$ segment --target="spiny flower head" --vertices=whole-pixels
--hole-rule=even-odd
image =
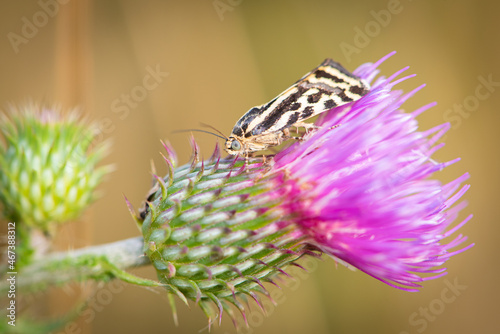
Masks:
[[[4,215],[10,220],[46,231],[52,228],[54,223],[61,223],[77,217],[95,197],[95,189],[105,175],[111,170],[110,166],[96,167],[107,151],[109,145],[105,142],[91,148],[95,133],[94,128],[73,111],[63,116],[59,110],[42,108],[34,104],[29,104],[19,109],[12,107],[8,114],[0,114],[0,132],[4,140],[0,148],[0,201],[3,206]]]
[[[412,76],[394,80],[406,68],[387,78],[377,76],[377,66],[391,54],[374,64],[364,64],[353,73],[371,83],[372,90],[357,102],[325,112],[316,123],[321,128],[305,135],[304,140],[292,144],[265,163],[258,159],[250,159],[248,166],[239,158],[221,159],[217,149],[210,160],[198,162],[198,149],[193,141],[195,154],[191,164],[175,169],[175,155],[168,145],[165,160],[169,169],[167,177],[159,178],[149,197],[141,219],[146,253],[156,268],[160,280],[171,294],[196,301],[211,320],[214,316],[209,305],[213,303],[218,309],[219,322],[224,309],[234,318],[231,303],[244,314],[243,300],[248,296],[260,303],[259,293],[269,296],[265,282],[275,283],[276,278],[303,256],[325,253],[392,286],[410,291],[417,291],[422,281],[445,274],[444,264],[451,256],[472,246],[450,251],[467,239],[461,235],[447,243],[442,240],[457,231],[469,218],[455,226],[451,226],[463,204],[454,205],[469,187],[460,185],[468,177],[468,173],[445,185],[429,177],[454,162],[436,163],[430,156],[444,144],[435,144],[450,126],[445,124],[423,132],[418,131],[416,116],[435,104],[429,104],[411,113],[403,113],[400,106],[423,86],[407,94],[392,89],[396,84]]]

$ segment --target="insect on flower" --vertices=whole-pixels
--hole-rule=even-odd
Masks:
[[[407,67],[387,77],[378,76],[380,64],[395,53],[391,53],[374,63],[363,64],[354,72],[358,77],[341,72],[335,62],[325,61],[328,73],[337,80],[330,78],[329,92],[338,87],[357,101],[349,105],[338,92],[325,97],[323,84],[319,86],[321,66],[306,76],[266,108],[262,106],[257,115],[244,116],[238,126],[245,122],[245,117],[259,119],[258,125],[249,120],[240,137],[253,142],[261,142],[258,136],[243,136],[264,122],[268,110],[287,110],[281,116],[284,124],[273,129],[277,138],[284,139],[283,131],[304,120],[291,119],[289,108],[277,106],[305,84],[306,78],[321,88],[295,97],[292,102],[306,103],[309,95],[319,92],[312,112],[321,113],[327,100],[335,95],[335,103],[344,105],[324,113],[314,124],[324,128],[305,141],[293,143],[276,154],[272,164],[266,165],[260,160],[226,159],[222,164],[218,145],[209,160],[198,161],[198,146],[193,142],[193,162],[175,168],[175,152],[164,143],[167,154],[164,158],[170,172],[162,179],[155,175],[156,185],[148,195],[147,202],[139,220],[144,239],[144,251],[157,271],[159,280],[166,288],[174,307],[174,294],[187,304],[189,300],[200,306],[209,319],[209,326],[226,311],[237,327],[240,322],[235,311],[240,311],[246,323],[245,303],[252,298],[261,307],[261,296],[271,296],[266,283],[277,285],[276,278],[290,275],[285,270],[299,260],[323,253],[332,257],[338,262],[357,269],[393,287],[408,291],[418,291],[424,281],[444,276],[446,269],[442,266],[451,258],[474,245],[460,246],[468,239],[461,234],[452,237],[472,216],[455,225],[454,221],[465,204],[458,202],[470,186],[461,184],[469,177],[467,173],[445,185],[431,177],[458,160],[438,163],[431,156],[443,145],[438,142],[450,127],[450,123],[439,125],[429,130],[419,130],[417,116],[435,104],[430,103],[410,112],[404,112],[403,104],[421,89],[422,85],[408,93],[392,87],[414,75],[397,78]],[[356,93],[356,89],[368,90],[362,79],[370,83],[370,92],[360,99],[363,91]],[[249,148],[242,145],[235,155],[248,154]],[[328,131],[339,124],[346,124],[335,131]]]
[[[247,159],[250,153],[264,150],[270,147],[279,145],[287,139],[302,139],[298,137],[291,137],[289,127],[304,127],[307,131],[318,127],[304,121],[326,111],[359,99],[367,93],[370,88],[367,82],[349,72],[341,65],[331,59],[325,59],[320,65],[305,75],[290,87],[268,103],[260,106],[253,107],[237,121],[230,136],[226,138],[225,151],[232,155],[244,155]]]

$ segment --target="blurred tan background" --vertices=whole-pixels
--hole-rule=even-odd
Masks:
[[[79,106],[103,125],[104,137],[114,140],[113,152],[105,161],[117,164],[117,169],[102,186],[103,196],[85,215],[83,221],[61,231],[59,248],[111,242],[140,234],[127,212],[122,193],[138,208],[150,185],[150,159],[154,160],[162,174],[160,139],[169,139],[177,151],[181,163],[187,162],[190,152],[187,134],[171,134],[175,130],[199,127],[199,122],[208,123],[229,134],[236,120],[251,107],[268,101],[328,56],[352,70],[363,63],[375,61],[392,50],[399,52],[380,67],[387,76],[407,65],[419,76],[399,86],[407,90],[426,82],[428,86],[404,106],[409,111],[435,100],[439,105],[419,117],[423,130],[449,120],[453,126],[446,137],[447,146],[436,155],[440,161],[461,157],[462,161],[438,175],[445,183],[469,170],[472,187],[465,197],[471,204],[461,213],[461,218],[472,212],[475,218],[461,230],[476,246],[448,262],[449,276],[425,283],[422,292],[410,293],[393,289],[359,272],[352,272],[327,260],[311,266],[312,270],[284,288],[278,307],[271,309],[266,320],[255,305],[249,319],[251,329],[242,328],[242,333],[500,333],[499,211],[500,67],[500,5],[494,1],[285,1],[200,0],[194,1],[61,1],[56,7],[54,0],[2,2],[0,14],[0,102],[4,108],[11,102],[18,104],[29,99],[68,108]],[[175,327],[167,300],[161,292],[116,284],[112,286],[93,286],[91,309],[66,333],[205,333],[206,319],[197,307],[188,308],[178,303],[179,326]],[[66,308],[74,296],[67,288],[47,298],[50,307],[39,312],[45,314]],[[206,134],[196,134],[203,155],[208,158],[216,140]],[[229,317],[224,317],[222,327],[213,326],[212,333],[235,333]],[[460,286],[450,302],[445,289],[454,282]],[[154,277],[153,269],[145,268],[132,271],[138,275]],[[495,82],[492,86],[480,88],[482,80]]]

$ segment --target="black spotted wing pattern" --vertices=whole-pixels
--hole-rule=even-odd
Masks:
[[[233,130],[234,135],[247,138],[265,134],[278,132],[290,127],[297,123],[305,120],[328,110],[359,99],[369,91],[369,85],[361,79],[348,71],[339,64],[331,59],[326,59],[321,65],[305,75],[294,84],[267,104],[253,108],[240,118]]]

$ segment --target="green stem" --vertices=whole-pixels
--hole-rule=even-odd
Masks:
[[[134,276],[124,271],[125,269],[150,264],[149,260],[144,254],[142,237],[136,237],[107,244],[89,247],[71,251],[51,253],[20,269],[16,278],[16,288],[21,292],[31,292],[42,289],[52,285],[59,285],[74,281],[96,280],[105,281],[115,278],[121,279],[129,283],[150,286],[161,285],[156,282]],[[7,280],[3,279],[0,283],[0,291],[8,291]]]

